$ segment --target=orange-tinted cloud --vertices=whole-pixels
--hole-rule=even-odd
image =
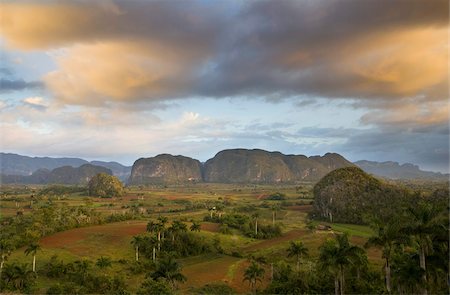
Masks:
[[[221,97],[228,96],[281,97],[311,95],[329,98],[380,99],[402,99],[422,96],[422,101],[447,99],[448,73],[446,67],[448,60],[448,2],[443,0],[427,1],[276,1],[256,1],[247,3],[190,1],[187,6],[171,1],[135,1],[82,1],[8,2],[1,4],[3,22],[0,31],[8,47],[25,50],[63,49],[56,59],[59,68],[44,77],[47,87],[53,91],[56,98],[74,104],[97,104],[107,101],[157,100],[198,96]]]

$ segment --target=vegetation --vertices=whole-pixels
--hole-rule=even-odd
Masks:
[[[310,206],[313,186],[307,182],[301,185],[230,185],[194,183],[182,186],[128,187],[120,198],[92,198],[85,195],[81,187],[54,188],[42,187],[5,187],[1,194],[1,209],[13,214],[1,216],[0,247],[1,260],[0,285],[1,293],[60,294],[86,294],[95,293],[118,294],[220,294],[248,293],[285,294],[414,294],[419,293],[448,294],[448,191],[440,185],[420,183],[420,189],[376,181],[377,185],[388,187],[388,192],[399,191],[405,194],[392,202],[397,206],[393,208],[386,198],[376,204],[378,210],[373,210],[363,202],[350,202],[360,216],[351,224],[331,223]],[[336,194],[343,197],[346,193],[336,188],[348,190],[346,195],[359,194],[336,179],[328,184],[335,187]],[[266,200],[275,191],[283,195],[286,200],[270,201]],[[322,192],[333,192],[327,185],[320,188]],[[371,195],[363,190],[364,197]]]
[[[121,197],[124,192],[123,185],[117,177],[104,173],[100,173],[91,178],[88,184],[88,192],[90,196],[95,196],[105,198],[117,197]]]

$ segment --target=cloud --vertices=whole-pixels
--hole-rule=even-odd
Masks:
[[[85,1],[7,2],[2,5],[5,17],[1,31],[8,46],[25,50],[64,48],[63,52],[57,59],[59,68],[43,78],[57,98],[72,104],[99,104],[109,101],[161,100],[197,96],[220,97],[228,96],[289,97],[308,95],[332,98],[395,99],[420,96],[426,99],[443,100],[448,91],[447,54],[448,1],[283,1],[218,2],[190,1],[187,6],[171,1],[137,1]]]
[[[49,104],[44,98],[40,97],[28,97],[24,99],[23,100],[24,104],[31,107],[41,110],[42,110],[46,109],[49,105]]]
[[[47,151],[49,141],[53,143],[48,153],[83,155],[113,156],[112,144],[125,155],[138,154],[145,156],[158,151],[205,155],[221,149],[242,146],[296,153],[337,151],[365,158],[407,161],[447,170],[448,162],[448,0],[311,1],[189,1],[189,6],[172,1],[105,1],[3,1],[0,5],[2,12],[1,40],[6,52],[12,49],[27,52],[46,52],[55,62],[55,68],[41,77],[42,82],[21,80],[10,76],[1,79],[1,92],[32,90],[45,86],[51,93],[40,94],[52,100],[29,97],[16,106],[2,105],[2,136],[9,149]],[[335,112],[351,107],[364,112],[354,128],[336,128],[332,117],[325,118],[323,126],[290,125],[282,120],[244,125],[237,120],[206,117],[196,110],[189,110],[189,99],[194,97],[205,100],[211,98],[254,99],[259,104],[290,99],[295,107],[313,111],[335,99],[347,105]],[[176,117],[162,118],[155,116],[153,110],[177,103],[185,112]],[[0,69],[3,74],[10,75],[7,69]]]
[[[38,81],[32,81],[28,82],[21,79],[15,80],[5,79],[1,78],[3,79],[0,79],[0,93],[3,93],[15,91],[30,89],[39,89],[43,87],[43,83]]]

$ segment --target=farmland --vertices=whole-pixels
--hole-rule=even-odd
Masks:
[[[147,225],[152,222],[166,218],[165,235],[157,246],[178,251],[173,243],[182,236],[176,236],[172,229],[177,222],[185,225],[191,238],[205,246],[198,252],[176,252],[175,257],[186,280],[177,283],[173,291],[180,293],[196,293],[209,284],[221,284],[236,293],[252,293],[252,285],[244,280],[246,271],[254,261],[259,261],[264,273],[256,285],[257,289],[262,290],[268,287],[281,262],[295,266],[295,257],[288,257],[288,249],[293,241],[301,241],[308,250],[308,255],[303,258],[300,267],[302,271],[311,271],[318,263],[321,245],[338,234],[348,234],[350,244],[363,247],[374,232],[369,226],[311,221],[308,215],[312,210],[312,184],[306,183],[300,185],[257,185],[193,184],[181,186],[150,186],[128,187],[121,198],[99,198],[89,197],[81,190],[56,195],[46,192],[49,188],[37,186],[21,187],[10,186],[3,188],[1,206],[2,221],[37,217],[22,236],[37,236],[40,249],[36,254],[36,278],[26,291],[33,293],[47,293],[50,287],[63,283],[63,277],[48,275],[49,265],[61,260],[62,265],[76,265],[84,260],[89,266],[90,272],[120,279],[126,292],[137,293],[148,274],[165,254],[156,251],[156,261],[153,261],[151,251],[146,253],[145,247],[141,246],[140,261],[136,261],[136,250],[132,243],[134,237],[152,235]],[[85,218],[54,231],[45,228],[45,214],[57,215],[61,212],[84,212]],[[7,264],[24,263],[31,267],[32,257],[25,254],[27,244],[17,240],[17,247],[8,258]],[[369,271],[379,272],[383,265],[382,254],[380,248],[366,249]],[[281,233],[266,237],[252,233],[256,217],[261,230],[279,228]],[[248,216],[249,226],[241,228],[233,225],[233,218]],[[111,262],[109,267],[100,269],[99,259],[106,259]],[[198,230],[192,230],[194,224],[200,224]],[[38,230],[49,234],[38,234]],[[157,237],[156,230],[153,235]]]

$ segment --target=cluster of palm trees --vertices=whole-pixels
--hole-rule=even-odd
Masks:
[[[390,293],[392,290],[392,262],[393,258],[397,258],[401,255],[408,255],[412,258],[416,253],[407,248],[417,249],[418,258],[418,265],[411,264],[410,261],[401,261],[397,263],[395,274],[396,275],[397,291],[407,293],[411,288],[415,286],[420,288],[422,294],[428,294],[429,279],[427,275],[428,271],[427,266],[427,256],[433,253],[436,248],[448,253],[448,213],[429,203],[421,202],[409,208],[406,216],[398,216],[386,222],[374,221],[373,226],[377,234],[370,238],[365,246],[370,247],[374,246],[382,248],[382,255],[385,261],[384,270],[385,276],[386,290]]]
[[[31,242],[26,248],[24,252],[27,256],[31,254],[33,256],[32,261],[32,270],[29,271],[28,264],[15,264],[17,263],[9,264],[5,264],[8,257],[11,253],[13,248],[12,249],[11,245],[4,240],[0,242],[1,261],[0,268],[0,278],[1,284],[9,285],[18,290],[24,291],[29,284],[36,276],[36,253],[42,249],[39,244],[35,242]]]
[[[135,260],[139,262],[139,254],[140,249],[152,249],[152,260],[155,261],[156,259],[156,254],[162,251],[162,247],[163,243],[166,239],[166,235],[170,235],[171,242],[174,243],[178,235],[182,232],[186,232],[188,229],[187,224],[179,220],[173,220],[170,226],[167,227],[168,222],[168,218],[163,216],[159,216],[156,221],[149,221],[147,225],[147,232],[151,235],[143,234],[134,236],[131,242],[135,249]],[[193,220],[191,226],[189,227],[190,231],[195,232],[199,232],[201,229],[201,224]]]

